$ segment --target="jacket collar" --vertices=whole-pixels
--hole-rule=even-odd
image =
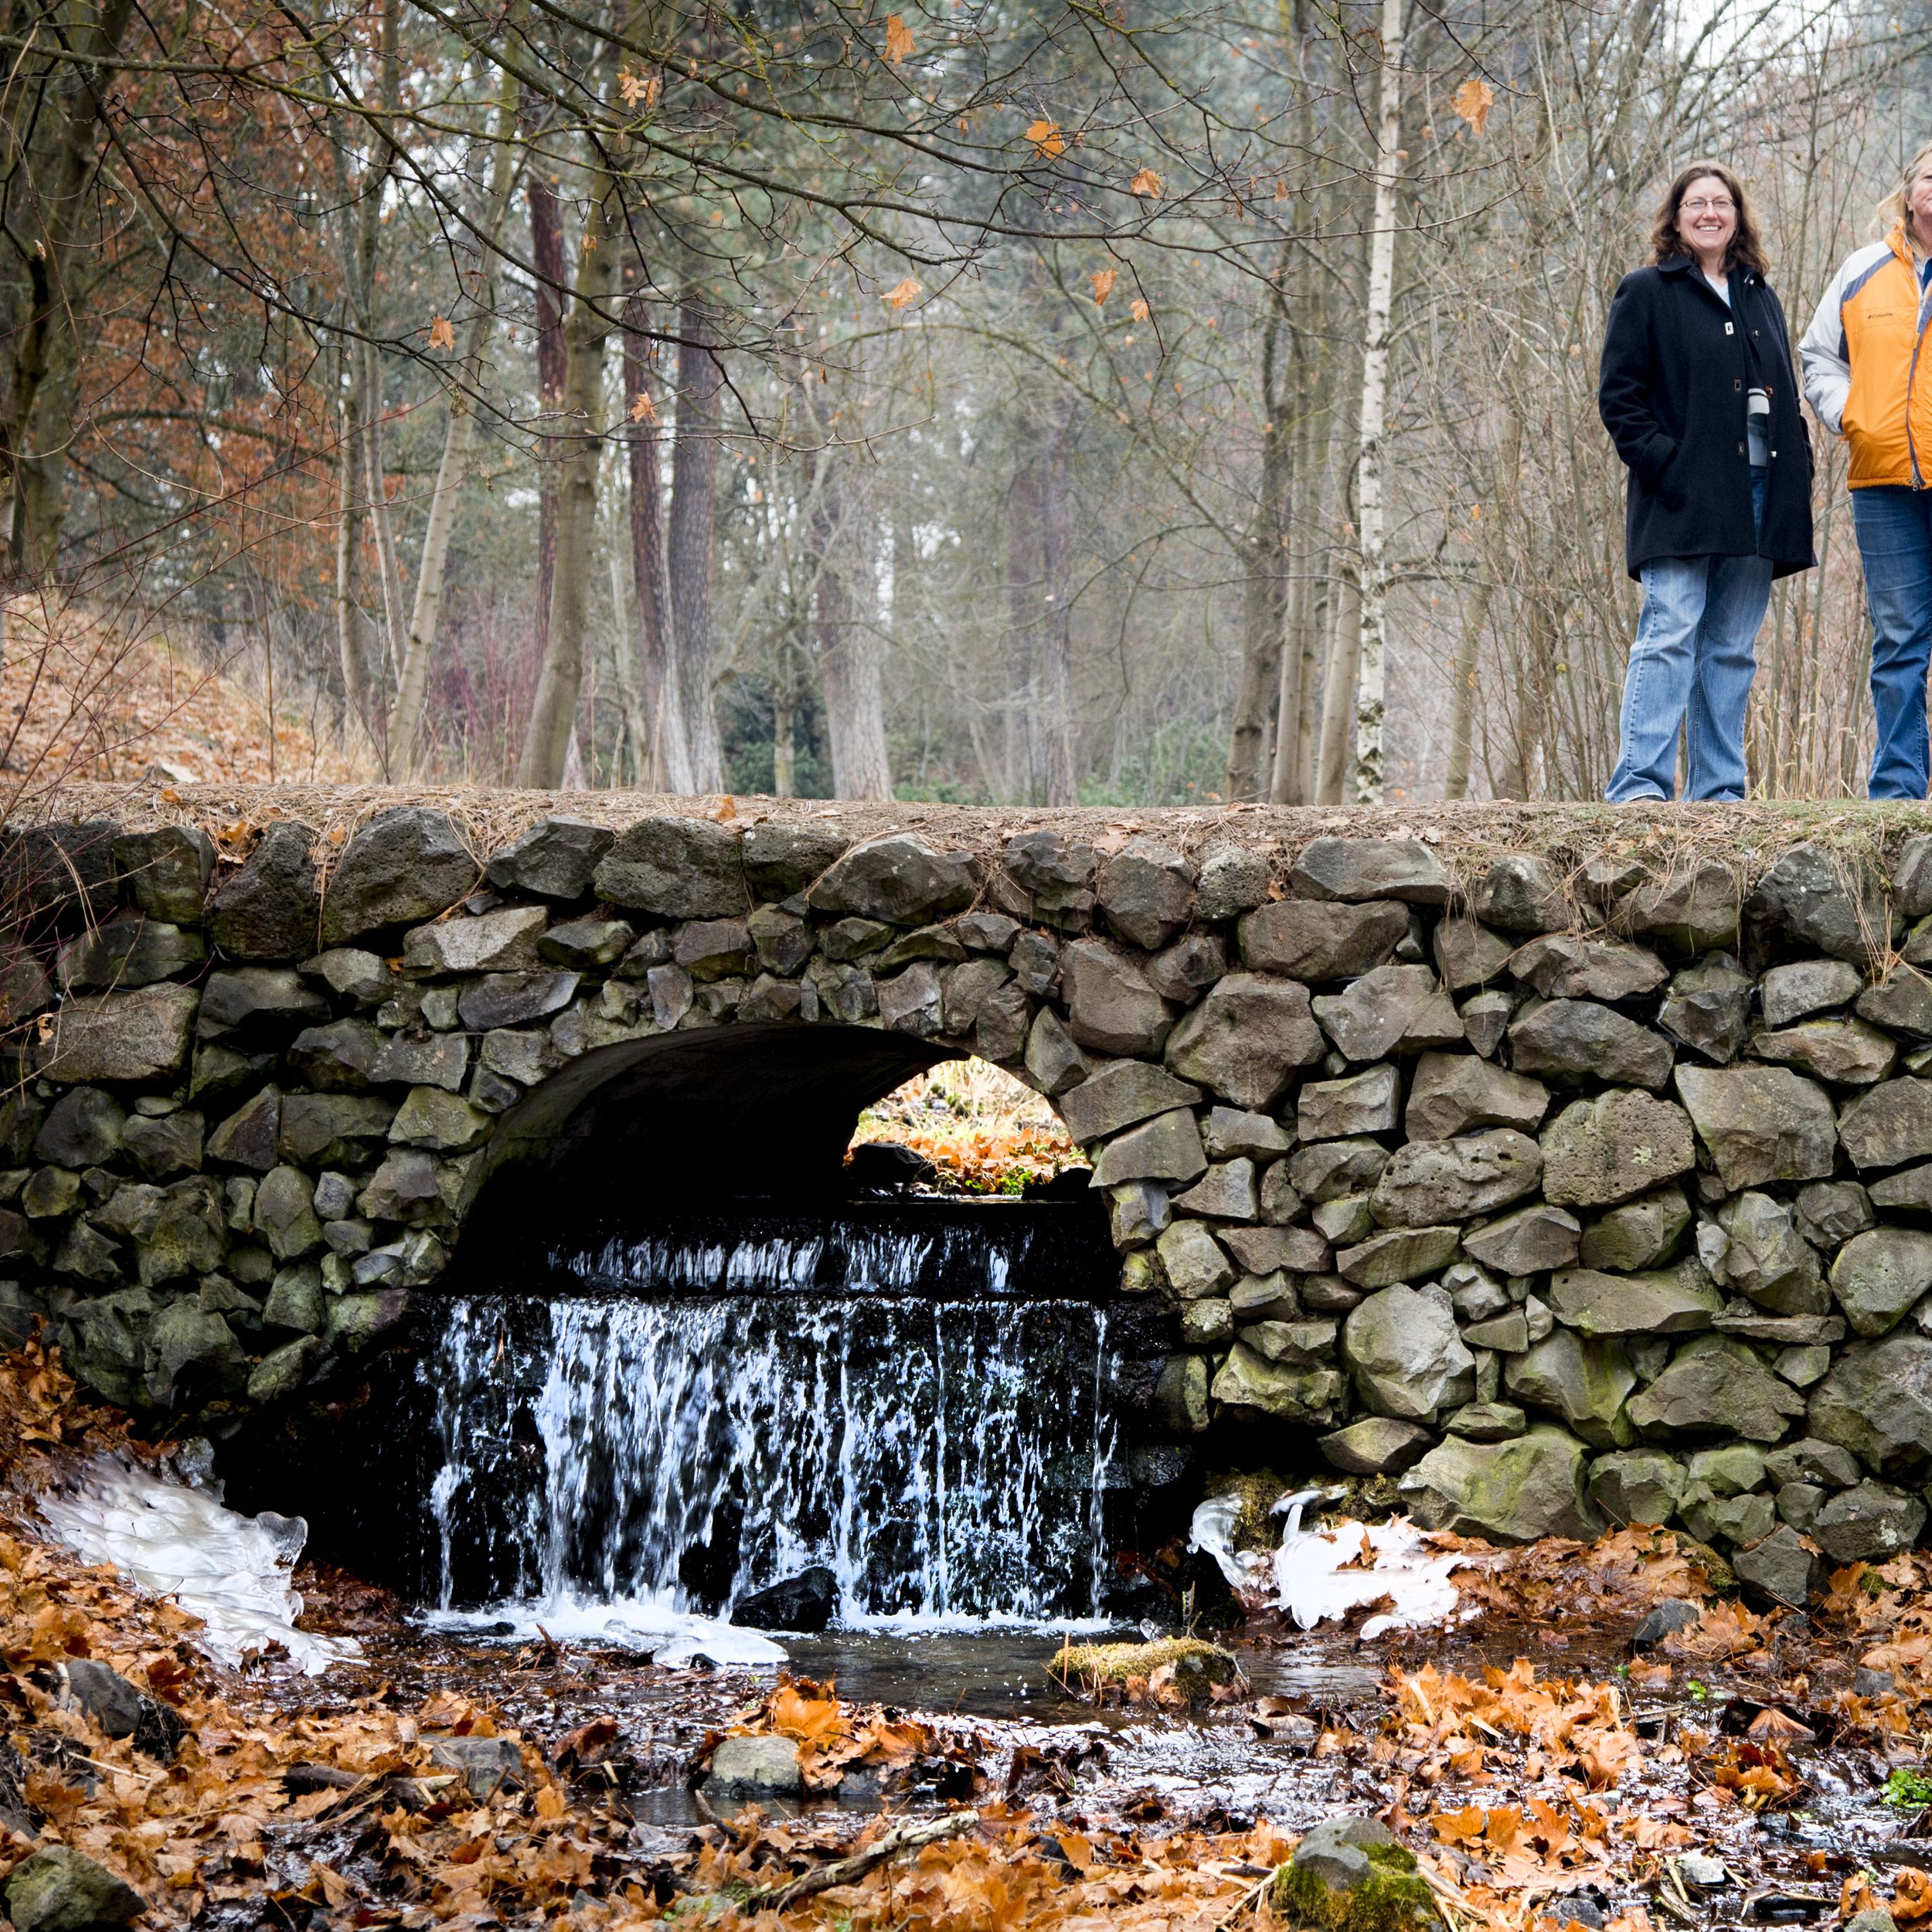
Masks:
[[[1656,265],[1660,275],[1681,276],[1688,273],[1696,266],[1694,257],[1685,255],[1678,255]],[[1748,270],[1733,270],[1733,273],[1739,277],[1746,287],[1756,286],[1760,279],[1754,272]]]

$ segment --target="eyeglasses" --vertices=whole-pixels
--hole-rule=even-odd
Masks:
[[[1728,198],[1688,199],[1680,204],[1682,213],[1695,215],[1708,212],[1719,214],[1734,212],[1735,203]]]

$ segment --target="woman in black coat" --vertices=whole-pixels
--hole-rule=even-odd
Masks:
[[[1612,801],[1674,795],[1678,736],[1689,716],[1688,798],[1740,799],[1747,782],[1743,740],[1755,646],[1774,577],[1811,566],[1811,457],[1784,310],[1767,281],[1760,236],[1740,184],[1728,168],[1699,162],[1673,181],[1652,230],[1653,264],[1624,277],[1611,304],[1601,362],[1599,411],[1628,469],[1627,563],[1645,592],[1624,691],[1619,757],[1605,794]]]

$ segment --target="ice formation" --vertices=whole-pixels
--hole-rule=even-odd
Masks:
[[[433,1611],[426,1619],[431,1627],[458,1633],[614,1643],[647,1651],[654,1664],[672,1667],[687,1666],[700,1655],[719,1666],[764,1668],[784,1663],[788,1655],[777,1643],[753,1630],[687,1613],[648,1597],[603,1602],[572,1593],[541,1600],[507,1603],[474,1611]]]
[[[1437,1551],[1406,1517],[1369,1526],[1350,1519],[1304,1530],[1301,1519],[1308,1506],[1336,1498],[1337,1492],[1313,1489],[1284,1495],[1270,1512],[1285,1517],[1281,1539],[1272,1557],[1232,1546],[1240,1499],[1230,1494],[1209,1498],[1197,1508],[1191,1523],[1190,1547],[1211,1555],[1239,1598],[1252,1607],[1279,1608],[1303,1630],[1387,1599],[1389,1607],[1365,1621],[1359,1636],[1368,1641],[1394,1629],[1440,1623],[1456,1615],[1460,1598],[1450,1573],[1464,1558]]]
[[[56,1538],[86,1562],[112,1565],[144,1590],[172,1599],[205,1624],[198,1641],[224,1664],[239,1665],[247,1654],[280,1644],[306,1675],[318,1675],[333,1663],[359,1662],[362,1652],[353,1639],[318,1635],[294,1627],[304,1606],[289,1580],[308,1534],[305,1521],[265,1512],[253,1519],[223,1506],[219,1485],[206,1480],[193,1487],[172,1472],[143,1468],[116,1456],[102,1456],[39,1499],[39,1513]]]

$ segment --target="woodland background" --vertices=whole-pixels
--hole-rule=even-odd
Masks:
[[[196,699],[210,678],[258,719],[267,776],[410,778],[1044,804],[1597,796],[1609,770],[1634,590],[1622,570],[1622,478],[1594,405],[1603,313],[1673,171],[1700,155],[1730,161],[1755,196],[1794,332],[1932,121],[1932,5],[1658,0],[0,0],[0,562],[6,591],[0,751],[14,792],[78,772],[199,778]],[[1819,570],[1777,587],[1750,719],[1753,787],[1777,796],[1855,795],[1869,752],[1866,623],[1837,447],[1817,433]],[[179,725],[169,760],[99,723],[110,696]]]

